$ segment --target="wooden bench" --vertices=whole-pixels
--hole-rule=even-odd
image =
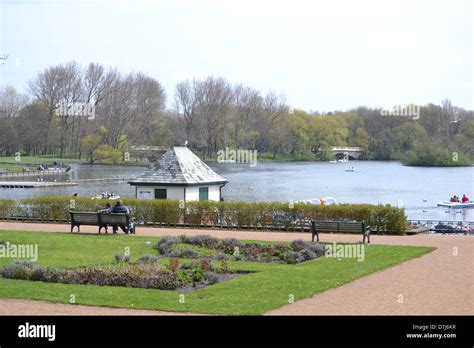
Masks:
[[[105,229],[105,233],[108,233],[108,225],[126,226],[128,231],[131,224],[131,220],[128,214],[88,212],[84,212],[70,211],[71,223],[71,234],[73,231],[74,227],[77,227],[78,232],[80,232],[80,225],[99,226],[99,235],[103,227]],[[135,234],[135,227],[129,232]]]
[[[370,228],[365,223],[361,222],[323,221],[314,221],[314,219],[311,223],[312,241],[314,241],[315,234],[317,237],[317,241],[319,241],[319,233],[322,232],[350,233],[363,233],[363,243],[365,243],[366,237],[369,244],[370,242]]]

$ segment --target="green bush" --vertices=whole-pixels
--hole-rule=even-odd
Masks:
[[[16,208],[16,204],[14,200],[10,200],[6,199],[7,200],[0,200],[0,219],[4,219],[14,214]]]
[[[246,203],[242,202],[188,202],[183,207],[177,200],[148,200],[126,199],[125,203],[132,211],[133,216],[138,222],[147,225],[154,224],[173,226],[182,223],[192,226],[209,226],[224,227],[239,229],[266,229],[270,228],[291,231],[298,231],[303,226],[307,226],[309,219],[321,220],[356,221],[364,222],[377,232],[388,234],[403,234],[406,229],[406,218],[404,210],[388,205],[355,204],[323,205],[307,205],[302,203],[291,205],[281,202]],[[44,221],[69,219],[69,210],[84,211],[96,211],[102,209],[107,201],[65,196],[50,196],[37,198],[20,200],[25,210],[24,215],[29,216],[35,219]],[[5,206],[11,209],[12,203],[8,201],[0,201],[0,218],[3,211],[1,207]],[[113,205],[115,201],[108,201]]]

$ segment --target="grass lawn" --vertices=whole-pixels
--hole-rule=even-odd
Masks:
[[[0,167],[1,169],[5,169],[9,171],[10,172],[21,172],[23,167],[24,166],[18,165],[6,164],[0,163]]]
[[[47,163],[54,163],[55,161],[65,163],[82,163],[87,161],[84,159],[82,160],[66,158],[62,158],[46,156],[37,157],[33,156],[21,156],[19,162],[24,164],[27,163],[32,164]],[[14,156],[4,157],[6,156],[0,156],[0,162],[7,162],[12,163],[16,162],[16,160]]]
[[[363,276],[428,253],[436,249],[431,247],[396,246],[380,245],[365,245],[365,260],[359,263],[356,258],[339,259],[324,257],[294,265],[236,261],[228,263],[231,269],[254,271],[253,273],[184,294],[184,303],[180,303],[180,293],[176,291],[88,285],[75,285],[6,279],[0,278],[0,298],[11,298],[41,300],[54,302],[69,303],[70,296],[75,294],[76,304],[155,310],[237,315],[258,315],[288,304],[290,296],[294,296],[295,301],[309,297],[317,293],[345,284]],[[111,264],[114,260],[114,254],[129,248],[132,261],[144,254],[152,254],[157,255],[156,244],[159,238],[121,235],[101,235],[5,231],[0,231],[0,239],[15,244],[38,244],[38,265],[59,268]],[[10,263],[12,259],[0,258],[0,266]],[[167,259],[163,258],[159,261],[167,264]],[[148,240],[152,244],[145,244]]]

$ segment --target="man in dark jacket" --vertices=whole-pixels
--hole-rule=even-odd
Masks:
[[[120,213],[130,215],[130,211],[128,207],[124,205],[122,200],[120,198],[116,203],[112,210],[112,213]],[[129,226],[122,225],[118,226],[119,225],[113,225],[113,234],[117,233],[118,227],[120,227],[126,235],[129,231]]]

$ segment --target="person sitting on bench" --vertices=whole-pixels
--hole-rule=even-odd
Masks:
[[[107,214],[112,213],[113,208],[112,207],[110,203],[108,202],[107,201],[105,208],[101,210],[98,211],[98,213],[103,213]]]
[[[116,203],[112,210],[112,213],[118,213],[130,215],[130,211],[128,207],[124,205],[122,200],[120,198]],[[113,233],[116,234],[119,226],[122,229],[125,234],[129,234],[128,233],[130,229],[129,226],[121,225],[113,225]]]

